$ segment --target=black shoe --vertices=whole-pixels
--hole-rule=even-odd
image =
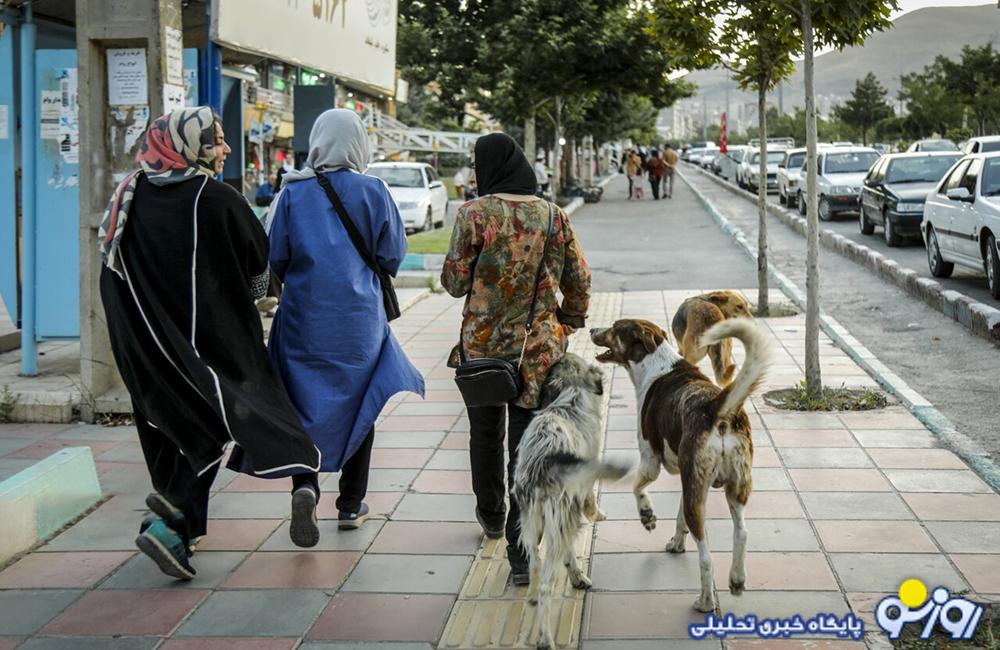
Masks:
[[[293,492],[291,503],[291,518],[289,532],[291,540],[296,546],[306,548],[313,547],[318,543],[320,536],[316,514],[317,496],[315,491],[309,486],[303,486]]]
[[[366,503],[362,502],[359,508],[358,512],[339,511],[338,518],[338,530],[354,530],[358,529],[368,520],[370,513],[369,507]]]
[[[511,569],[511,577],[512,583],[516,586],[522,586],[530,584],[530,564],[528,559],[521,548],[517,546],[508,546],[507,553]]]
[[[503,517],[498,525],[490,525],[478,507],[475,510],[476,518],[486,536],[491,539],[499,539],[503,537],[505,530]]]

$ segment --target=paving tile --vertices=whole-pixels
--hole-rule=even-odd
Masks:
[[[392,518],[399,521],[432,521],[475,522],[475,517],[474,511],[476,502],[473,495],[406,494],[403,498]]]
[[[449,395],[452,399],[449,401],[440,401],[410,402],[402,403],[392,411],[392,416],[439,416],[458,415],[464,412],[466,408],[465,404],[461,400],[461,394],[457,392]],[[457,394],[458,399],[454,399]]]
[[[842,429],[821,429],[805,430],[789,429],[785,430],[779,429],[771,429],[769,433],[773,442],[776,447],[818,448],[843,448],[856,447],[857,443],[849,431]]]
[[[965,493],[994,493],[991,487],[984,482],[973,472],[969,470],[928,470],[888,469],[884,472],[890,481],[900,492],[942,492]]]
[[[879,520],[887,519],[908,520],[913,516],[897,494],[890,492],[883,493],[841,492],[802,492],[801,496],[811,519],[834,519]]]
[[[688,593],[623,593],[601,592],[590,595],[584,626],[583,637],[590,639],[659,639],[662,647],[662,639],[684,639],[690,641],[688,625],[698,622],[704,622],[704,615],[693,610],[692,605],[699,595],[693,591]]]
[[[379,431],[375,437],[374,448],[419,448],[436,449],[446,435],[444,431],[418,432],[385,432]]]
[[[257,552],[250,555],[229,577],[223,584],[223,588],[334,589],[340,586],[360,558],[360,554],[355,552],[341,552],[311,551],[309,552]]]
[[[139,463],[144,462],[144,457],[138,442],[126,442],[115,444],[105,452],[98,454],[96,449],[94,450],[95,460],[111,462],[130,462]],[[102,445],[108,443],[101,443]]]
[[[838,589],[837,583],[824,555],[818,552],[747,552],[746,559],[747,590],[792,590],[821,591]],[[728,589],[728,575],[731,565],[731,553],[720,553],[713,553],[715,579],[718,590]]]
[[[469,471],[471,466],[469,452],[462,450],[439,449],[434,454],[426,465],[426,469],[441,470],[460,470]]]
[[[228,483],[222,491],[229,492],[280,492],[286,494],[291,494],[292,488],[292,481],[290,477],[274,479],[266,479],[248,475],[240,475]]]
[[[879,411],[847,412],[839,414],[840,420],[849,428],[854,431],[868,429],[916,429],[921,427],[922,423],[909,412],[885,410]]]
[[[337,521],[333,519],[319,519],[318,526],[321,535],[318,544],[310,548],[309,551],[363,551],[367,549],[385,522],[378,519],[370,519],[357,530],[339,530]],[[284,522],[260,548],[261,551],[303,551],[291,541],[289,532],[290,522]]]
[[[752,613],[759,618],[789,618],[795,615],[800,615],[807,618],[819,613],[834,614],[840,618],[852,610],[840,591],[756,591],[748,590],[739,596],[732,596],[728,590],[720,590],[718,594],[718,609],[722,614],[731,613],[741,617]]]
[[[29,438],[0,438],[0,456],[4,456],[11,453],[37,443],[37,440]]]
[[[267,492],[244,493],[240,492],[221,492],[216,494],[211,498],[209,508],[209,519],[281,519],[289,517],[291,499],[289,493]],[[321,503],[325,500],[328,495],[324,494]]]
[[[459,431],[446,434],[440,445],[440,449],[455,450],[465,450],[468,454],[469,446],[469,433],[466,431]]]
[[[783,466],[781,459],[776,450],[772,447],[755,447],[753,457],[753,464],[754,472],[756,473],[757,468],[779,468]]]
[[[853,492],[884,491],[891,491],[891,486],[878,469],[838,469],[810,468],[808,469],[790,469],[788,472],[796,488],[800,491],[806,492],[849,491]]]
[[[65,588],[90,588],[135,554],[131,552],[56,552],[54,553],[33,553],[24,557],[0,573],[0,589]]]
[[[13,650],[21,643],[22,639],[18,637],[0,637],[0,650]]]
[[[985,554],[977,555],[951,554],[951,558],[974,590],[981,593],[995,593],[1000,594],[1000,555],[996,554],[989,555]]]
[[[55,438],[48,438],[43,440],[33,441],[26,445],[20,446],[16,449],[9,450],[4,456],[8,458],[32,459],[41,460],[65,448],[87,446],[91,448],[93,456],[96,458],[123,443],[89,440],[63,440]]]
[[[945,449],[920,449],[894,448],[892,449],[870,449],[869,453],[878,467],[892,469],[956,469],[963,470],[969,467],[954,453]]]
[[[364,501],[369,507],[372,518],[385,518],[391,516],[399,504],[403,496],[403,492],[399,491],[393,492],[377,492],[369,491]],[[337,492],[324,492],[317,508],[317,515],[319,519],[337,519],[339,512],[336,507]]]
[[[443,494],[473,494],[471,472],[467,470],[423,470],[414,481],[411,487],[415,492]]]
[[[135,637],[80,637],[50,637],[38,636],[28,640],[18,648],[32,650],[151,650],[161,641],[160,637],[151,636]]]
[[[786,466],[790,468],[850,468],[873,467],[872,462],[861,448],[784,448],[779,451]]]
[[[1000,522],[982,522],[978,521],[964,522],[931,522],[924,524],[945,551],[951,553],[1000,553]]]
[[[343,592],[421,593],[458,594],[473,558],[462,556],[408,555],[365,555],[342,587]]]
[[[54,435],[54,438],[65,440],[86,440],[118,442],[137,440],[137,429],[133,426],[114,426],[90,425],[79,423]]]
[[[255,550],[271,535],[281,522],[281,519],[210,519],[208,525],[208,534],[203,537],[198,546],[198,551],[236,551]]]
[[[700,583],[700,574],[697,554],[670,554],[663,552],[662,547],[659,552],[649,553],[606,553],[594,555],[591,561],[590,575],[595,591],[625,592],[630,591],[685,591],[698,590]]]
[[[199,637],[298,637],[303,636],[329,601],[329,596],[318,590],[269,590],[218,591],[209,596],[178,630],[174,637],[192,636]]]
[[[3,614],[0,618],[0,635],[28,635],[33,634],[78,598],[83,592],[76,590],[49,590],[0,590],[0,610]]]
[[[853,435],[859,441],[861,445],[867,448],[929,448],[936,447],[938,443],[936,438],[930,432],[923,428],[901,430],[854,430]]]
[[[399,642],[425,642],[436,643],[440,637],[447,619],[455,600],[451,595],[408,594],[372,594],[342,593],[335,595],[308,634],[308,639],[356,641]]]
[[[429,449],[399,448],[379,448],[372,451],[371,468],[422,468],[432,456],[433,450]]]
[[[389,521],[385,524],[369,549],[367,553],[410,554],[449,555],[476,555],[484,535],[478,523]]]
[[[427,643],[383,642],[376,643],[363,642],[306,642],[298,646],[298,650],[434,650],[434,645]]]
[[[847,521],[828,520],[814,522],[825,549],[830,553],[848,552],[875,553],[879,552],[892,553],[932,553],[939,550],[921,526],[916,521]]]
[[[605,521],[597,523],[594,545],[594,553],[611,553],[664,552],[665,545],[673,535],[674,522],[663,520],[653,533],[647,533],[637,521]],[[819,544],[807,520],[781,519],[756,519],[748,524],[749,533],[748,551],[810,551],[819,550]],[[714,551],[732,551],[732,522],[725,519],[709,519],[707,525],[709,548]],[[696,551],[696,544],[690,534],[687,539],[687,551]]]
[[[638,448],[637,437],[634,424],[631,430],[608,431],[605,440],[605,448],[610,449],[628,449],[633,450]]]
[[[64,636],[83,635],[112,636],[116,635],[129,636],[167,635],[207,595],[206,591],[192,590],[154,591],[150,590],[100,590],[88,592],[43,628],[41,633]]]
[[[900,584],[905,580],[911,578],[918,578],[928,585],[947,587],[952,592],[968,589],[968,585],[950,564],[945,556],[940,554],[909,554],[875,553],[862,554],[848,553],[830,554],[831,563],[844,588],[850,592],[875,592],[887,595],[897,592]]]
[[[755,492],[751,496],[745,510],[745,517],[749,519],[794,518],[800,518],[805,516],[795,492],[789,491],[776,491],[774,492]],[[724,495],[719,491],[713,491],[708,498],[709,517],[720,518],[729,518],[728,506],[725,502]]]
[[[137,512],[125,506],[127,500],[118,495],[102,505],[90,514],[60,534],[39,550],[44,551],[110,551],[114,550],[135,551],[134,539],[142,516],[142,512]]]
[[[663,650],[664,644],[662,640],[592,640],[584,639],[581,644],[581,650]],[[705,639],[698,641],[691,639],[670,639],[670,650],[721,650],[721,645],[720,641]]]
[[[725,648],[736,650],[791,650],[795,648],[814,650],[857,650],[859,644],[851,640],[838,641],[815,639],[727,639]],[[830,378],[824,377],[825,381]]]
[[[836,415],[825,413],[800,413],[775,412],[762,414],[768,429],[793,429],[797,430],[808,429],[841,429],[845,428]]]
[[[296,638],[275,639],[255,638],[173,638],[165,641],[157,650],[293,650],[298,642]]]
[[[415,468],[406,468],[402,469],[372,469],[370,472],[368,488],[369,495],[376,492],[396,492],[408,490],[420,470]],[[333,475],[321,484],[321,489],[324,495],[320,502],[326,500],[328,493],[339,491],[339,475]]]
[[[663,469],[656,481],[646,487],[647,492],[681,492],[681,476],[670,474]],[[604,481],[600,483],[600,491],[603,493],[626,493],[631,494],[633,490],[632,480],[628,477],[624,480],[618,481]],[[617,452],[612,451],[609,456]]]
[[[783,491],[792,489],[792,485],[786,472],[783,468],[768,468],[754,467],[752,472],[753,484],[753,489],[755,492],[774,491]]]
[[[959,494],[905,493],[901,496],[922,520],[986,521],[1000,521],[1000,495],[994,494]]]
[[[199,547],[198,552],[192,557],[191,562],[197,573],[194,579],[189,581],[176,580],[164,575],[152,561],[144,555],[138,554],[99,586],[103,589],[211,589],[221,584],[248,554],[244,552],[231,552],[205,551]]]
[[[447,430],[455,424],[458,419],[458,415],[436,415],[432,416],[391,416],[384,419],[376,428],[380,431],[436,431]],[[445,368],[440,372],[436,369],[426,376],[440,375],[454,377],[454,369]]]

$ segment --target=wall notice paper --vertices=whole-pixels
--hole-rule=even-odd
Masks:
[[[9,138],[9,106],[5,104],[0,104],[0,140],[4,140]]]
[[[168,26],[164,28],[164,34],[165,48],[164,52],[166,60],[166,77],[165,82],[169,84],[181,85],[184,83],[183,72],[183,35],[182,30]]]
[[[67,68],[62,70],[59,80],[61,99],[61,109],[59,127],[60,154],[65,162],[69,164],[79,164],[79,116],[77,90],[78,84],[76,68]]]
[[[124,49],[110,49],[106,50],[108,70],[108,101],[110,105],[142,105],[148,103],[148,81],[145,48],[128,48]]]
[[[163,89],[163,110],[164,114],[176,109],[184,108],[186,99],[185,86],[177,84],[164,84]]]
[[[60,118],[62,114],[62,92],[58,90],[53,91],[43,90],[41,94],[40,121],[40,137],[44,140],[59,140],[61,131],[60,126]]]

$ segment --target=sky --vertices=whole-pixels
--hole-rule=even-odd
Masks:
[[[893,18],[915,9],[933,6],[976,6],[990,3],[983,0],[974,1],[966,0],[899,0],[900,11],[895,14]]]

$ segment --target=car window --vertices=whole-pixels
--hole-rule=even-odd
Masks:
[[[893,160],[887,170],[885,183],[897,183],[937,182],[961,156],[954,156],[931,156],[915,158],[904,158]]]
[[[854,173],[867,172],[873,163],[880,157],[878,153],[873,151],[867,152],[862,151],[860,152],[845,152],[829,153],[824,157],[823,174],[846,173]]]
[[[945,194],[948,190],[957,188],[962,177],[970,161],[967,160],[960,163],[953,169],[946,181],[942,184],[940,193]]]
[[[974,159],[969,165],[967,169],[959,183],[958,187],[964,187],[968,190],[970,195],[975,196],[976,187],[983,161],[982,159]]]
[[[882,182],[885,177],[885,173],[887,166],[892,162],[887,160],[879,160],[870,170],[866,180],[870,185],[876,185]]]
[[[412,168],[382,167],[370,167],[367,174],[383,179],[389,187],[420,188],[424,187],[424,183],[423,176],[420,169]]]
[[[984,196],[1000,196],[1000,157],[996,158],[989,158],[985,160],[984,169],[982,173],[983,179],[981,185],[981,194]]]
[[[979,147],[978,151],[985,152],[993,152],[1000,151],[1000,141],[993,141],[991,142],[986,142],[978,143]]]
[[[790,154],[786,163],[786,167],[790,169],[796,169],[800,167],[804,164],[806,157],[806,152],[800,152],[798,153]]]

